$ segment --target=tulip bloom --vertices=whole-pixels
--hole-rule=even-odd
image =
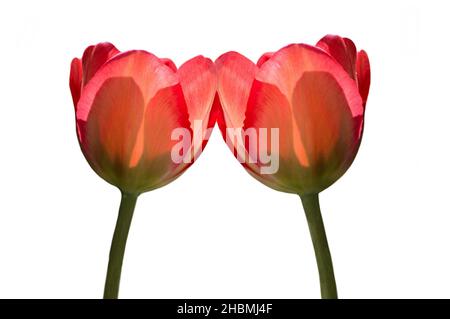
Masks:
[[[323,38],[314,46],[303,44],[291,44],[274,53],[265,53],[256,64],[236,52],[227,52],[216,60],[218,79],[218,94],[222,108],[218,120],[218,124],[227,143],[249,173],[264,184],[274,189],[300,195],[307,217],[314,245],[320,276],[322,296],[326,298],[336,298],[337,294],[331,260],[319,207],[318,194],[339,179],[350,166],[357,153],[362,136],[364,113],[370,82],[370,68],[367,54],[363,51],[357,52],[354,43],[349,39],[328,35]],[[271,159],[277,160],[276,171],[265,173],[269,153]]]
[[[104,298],[117,298],[123,257],[126,240],[138,194],[161,187],[174,180],[186,170],[199,155],[205,143],[191,143],[182,155],[183,161],[172,161],[172,150],[178,141],[173,139],[173,131],[181,128],[193,135],[193,140],[207,140],[210,128],[216,122],[212,108],[217,84],[214,64],[209,59],[199,56],[187,61],[178,70],[171,60],[158,58],[154,55],[145,51],[136,50],[120,53],[111,43],[100,43],[85,50],[82,59],[75,58],[72,62],[70,76],[70,87],[75,108],[77,136],[83,153],[93,170],[102,178],[120,189],[122,196],[118,219],[111,248]],[[199,126],[193,126],[196,121],[203,123]]]

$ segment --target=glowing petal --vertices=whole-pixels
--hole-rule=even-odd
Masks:
[[[339,86],[343,88],[344,94],[350,108],[353,116],[357,116],[363,114],[362,102],[358,92],[355,95],[356,83],[340,65],[329,55],[321,49],[307,45],[301,44],[292,44],[278,51],[267,61],[260,68],[256,75],[256,79],[264,82],[273,84],[279,88],[292,104],[292,99],[296,85],[305,72],[325,72],[330,73],[337,82]]]
[[[170,68],[175,72],[177,71],[177,68],[175,64],[171,59],[165,58],[160,58],[161,62]]]
[[[271,149],[271,129],[279,129],[279,155],[284,158],[291,158],[292,150],[292,127],[291,123],[292,119],[291,110],[290,106],[285,96],[281,94],[278,88],[270,84],[255,81],[252,87],[248,103],[244,125],[244,130],[253,128],[257,130],[259,136],[259,129],[267,129],[267,143],[258,143],[258,150],[266,151]]]
[[[189,115],[189,118],[193,132],[193,156],[198,156],[206,142],[209,133],[207,129],[213,126],[216,123],[210,121],[210,116],[217,87],[217,78],[214,63],[210,60],[202,56],[198,56],[186,62],[179,68],[178,72]]]
[[[218,78],[218,92],[223,112],[223,117],[227,127],[238,128],[242,127],[244,122],[245,112],[250,91],[257,69],[256,65],[251,61],[242,55],[236,52],[228,52],[219,57],[216,62]]]
[[[82,67],[81,60],[77,58],[74,58],[71,63],[71,68],[70,73],[69,84],[75,109],[75,113],[76,112],[78,100],[79,100],[81,92],[82,80]]]
[[[356,62],[356,71],[357,77],[358,87],[363,103],[364,107],[365,107],[368,96],[370,85],[371,77],[369,60],[367,54],[363,49],[358,54]]]
[[[172,140],[171,135],[173,130],[179,128],[185,128],[192,134],[186,105],[183,96],[181,87],[178,83],[177,85],[165,88],[159,91],[150,101],[146,109],[144,123],[144,154],[138,170],[142,172],[144,184],[151,188],[159,187],[168,182],[182,172],[177,167],[178,164],[173,161],[171,157],[171,153],[172,149],[178,141]]]
[[[83,85],[86,85],[89,81],[95,74],[100,68],[105,63],[114,56],[120,53],[113,44],[107,42],[103,43],[100,43],[94,46],[89,46],[85,51],[82,58],[83,74]]]
[[[299,80],[294,90],[293,103],[293,110],[298,129],[310,163],[312,170],[317,169],[330,168],[330,166],[339,165],[345,162],[348,157],[354,157],[353,151],[358,141],[355,128],[355,123],[343,89],[336,80],[333,75],[327,72],[317,71],[319,72],[305,72]]]
[[[258,60],[257,63],[257,67],[260,67],[268,60],[273,56],[273,52],[266,52],[268,53],[264,53]]]
[[[349,39],[334,35],[327,35],[318,42],[316,46],[323,49],[336,59],[336,60],[347,72],[353,79],[356,79],[356,71],[355,67],[356,63],[356,48],[353,42]]]
[[[99,174],[113,184],[119,180],[123,179],[128,169],[130,160],[144,112],[144,99],[141,90],[135,81],[130,77],[115,77],[106,79],[95,95],[83,134],[85,143],[81,146],[89,161],[96,171],[100,171]]]
[[[86,121],[94,98],[96,93],[107,79],[117,77],[128,77],[133,79],[140,89],[143,95],[144,101],[147,104],[153,96],[161,89],[178,83],[178,76],[168,67],[160,61],[157,57],[150,53],[143,51],[128,51],[128,52],[120,54],[111,59],[100,69],[83,89],[83,93],[79,101],[77,111],[77,119]]]

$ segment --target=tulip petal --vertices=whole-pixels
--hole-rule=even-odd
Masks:
[[[243,126],[248,98],[257,69],[256,65],[251,61],[242,55],[236,52],[228,52],[219,57],[216,61],[218,80],[218,93],[222,107],[223,117],[226,127],[239,128]],[[225,127],[221,127],[223,135]]]
[[[258,81],[254,81],[249,98],[247,108],[245,115],[244,130],[251,129],[267,129],[267,143],[258,144],[258,150],[266,152],[271,149],[271,129],[278,129],[279,133],[279,150],[280,156],[290,157],[292,145],[292,122],[291,109],[288,101],[278,88],[272,85]]]
[[[170,154],[172,147],[177,141],[172,141],[171,136],[173,129],[180,128],[190,128],[190,123],[186,104],[181,86],[179,84],[162,89],[151,99],[146,109],[145,118],[145,155],[146,159],[151,159],[164,154]]]
[[[217,92],[215,92],[214,99],[212,105],[210,114],[209,118],[208,127],[210,128],[214,127],[215,123],[221,121],[224,123],[223,116],[221,116],[222,114],[220,101],[219,96]]]
[[[266,52],[268,53],[264,53],[258,60],[257,63],[257,67],[261,67],[265,62],[271,58],[274,53],[272,52]]]
[[[82,64],[80,59],[76,58],[74,58],[71,63],[71,65],[69,83],[70,88],[75,109],[75,112],[77,108],[77,104],[80,97],[81,92],[82,80]]]
[[[193,138],[194,157],[198,156],[209,135],[208,128],[213,126],[215,123],[210,121],[210,116],[217,87],[217,78],[214,63],[210,60],[202,56],[198,56],[182,64],[178,71],[179,77],[187,107],[192,130],[194,135]]]
[[[106,180],[125,189],[136,191],[135,184],[139,177],[136,166],[139,162],[144,152],[144,114],[152,98],[162,89],[179,83],[177,74],[153,55],[144,51],[129,51],[118,55],[107,61],[95,74],[83,88],[76,112],[80,144],[89,162],[96,172]]]
[[[294,142],[293,137],[293,119],[290,106],[288,101],[278,88],[271,84],[264,83],[256,80],[253,84],[248,102],[244,127],[244,134],[251,139],[253,129],[256,134],[256,138],[251,145],[247,140],[245,144],[246,154],[248,157],[244,165],[251,174],[253,176],[261,182],[277,190],[288,192],[294,192],[294,189],[285,186],[293,183],[286,183],[287,180],[295,180],[294,176],[298,168],[298,162],[291,159],[295,159],[295,151],[293,147]],[[272,134],[278,134],[273,141],[278,145],[272,145]],[[268,166],[272,166],[275,169],[269,173]],[[266,156],[270,156],[270,163],[268,158],[262,159]],[[277,161],[278,165],[274,164],[273,161]],[[256,156],[257,161],[253,160]]]
[[[175,64],[171,59],[167,58],[160,58],[161,62],[170,68],[175,72],[177,72],[177,68]]]
[[[223,108],[220,99],[219,95],[216,91],[216,93],[213,104],[213,108],[216,112],[215,113],[216,121],[218,125],[219,129],[224,140],[226,140],[226,131],[227,125],[225,120]]]
[[[370,86],[371,76],[370,69],[370,65],[367,53],[362,49],[358,54],[356,62],[356,70],[358,87],[363,103],[364,107],[365,107],[368,96]]]
[[[89,46],[85,51],[82,58],[83,72],[83,85],[86,85],[103,64],[104,64],[111,58],[121,52],[112,44],[107,42],[103,42],[105,43],[100,43],[94,46]]]
[[[160,89],[178,84],[178,76],[168,67],[161,62],[157,57],[150,53],[143,51],[129,51],[118,55],[111,59],[100,68],[83,89],[83,93],[80,98],[77,109],[77,119],[83,121],[87,120],[95,95],[102,86],[105,81],[110,78],[121,77],[128,77],[134,80],[142,92],[145,104],[147,104],[150,100]]]
[[[117,186],[126,176],[140,126],[143,120],[144,108],[144,97],[138,85],[132,77],[110,77],[104,81],[94,97],[88,119],[85,123],[84,127],[82,148],[90,163],[97,172],[108,181]],[[122,181],[119,185],[123,185]]]
[[[347,71],[347,73],[355,80],[356,71],[355,67],[356,61],[356,48],[353,42],[349,39],[334,35],[327,35],[318,42],[316,46],[324,50],[337,60],[336,61]]]
[[[356,122],[354,119],[343,89],[331,73],[320,71],[311,71],[303,73],[294,90],[293,103],[293,112],[300,135],[301,139],[306,151],[310,165],[311,172],[319,177],[326,172],[330,171],[335,172],[342,172],[341,166],[346,164],[349,157],[353,159],[355,147],[358,143],[357,129],[355,128]]]
[[[305,44],[292,44],[276,52],[269,60],[264,63],[256,74],[256,78],[260,81],[273,84],[278,87],[291,103],[298,80],[302,77],[305,72],[326,72],[331,74],[343,90],[348,105],[354,117],[363,114],[363,110],[362,101],[356,86],[355,82],[339,64],[332,57],[322,50]]]
[[[180,82],[186,102],[189,114],[191,125],[193,124],[194,120],[202,120],[208,117],[208,115],[211,109],[217,86],[216,74],[214,65],[212,61],[202,56],[198,56],[182,64],[178,71]],[[206,121],[205,128],[207,123]]]
[[[169,182],[181,174],[185,165],[174,162],[171,157],[171,152],[178,140],[172,140],[172,132],[176,129],[182,128],[189,131],[190,136],[192,136],[187,108],[180,83],[173,86],[162,89],[153,97],[146,108],[144,124],[144,153],[141,162],[138,166],[138,170],[145,176],[141,179],[144,183],[138,187],[146,186],[145,191],[162,186]]]

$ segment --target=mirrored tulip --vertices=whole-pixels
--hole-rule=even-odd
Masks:
[[[196,159],[205,145],[211,128],[216,123],[212,107],[217,85],[214,62],[199,55],[177,68],[171,60],[158,58],[153,54],[140,50],[121,52],[111,43],[100,43],[86,49],[81,59],[76,58],[71,62],[70,87],[75,108],[77,137],[83,154],[94,171],[105,180],[120,189],[122,196],[118,219],[111,248],[104,298],[117,298],[123,256],[128,232],[137,198],[140,194],[163,186],[180,176]],[[182,133],[188,134],[188,141]]]
[[[221,108],[218,124],[229,147],[248,172],[259,181],[276,190],[300,195],[308,220],[318,261],[322,286],[322,295],[327,298],[337,297],[333,270],[319,207],[318,194],[338,180],[352,164],[360,145],[363,129],[365,108],[370,84],[370,68],[367,54],[363,51],[357,51],[353,42],[349,39],[331,35],[327,35],[314,46],[303,44],[291,44],[273,53],[265,53],[256,64],[237,52],[227,52],[216,60],[218,79],[218,92]]]

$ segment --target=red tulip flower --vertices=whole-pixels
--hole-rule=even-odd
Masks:
[[[77,135],[82,151],[93,170],[101,177],[121,190],[122,198],[116,229],[113,239],[104,296],[108,298],[117,298],[121,267],[128,232],[137,197],[142,193],[164,186],[182,174],[199,155],[205,142],[190,143],[181,153],[182,160],[173,161],[173,150],[179,142],[173,132],[180,129],[190,133],[193,141],[203,141],[207,139],[209,130],[215,122],[212,109],[217,84],[214,63],[200,55],[186,62],[178,70],[173,62],[167,59],[161,59],[148,52],[136,50],[120,53],[111,43],[100,43],[85,50],[82,59],[75,58],[72,62],[70,76],[70,87],[75,108]]]
[[[319,207],[318,194],[339,179],[351,165],[357,153],[362,136],[365,107],[370,83],[370,68],[367,54],[363,51],[357,52],[354,43],[349,39],[328,35],[319,41],[316,46],[301,44],[291,44],[274,53],[265,53],[256,64],[238,53],[229,52],[219,57],[216,63],[218,78],[218,94],[222,108],[218,121],[223,135],[232,150],[250,174],[269,187],[286,192],[299,194],[303,202],[316,252],[320,276],[322,296],[326,298],[336,298],[337,294],[331,260]]]

